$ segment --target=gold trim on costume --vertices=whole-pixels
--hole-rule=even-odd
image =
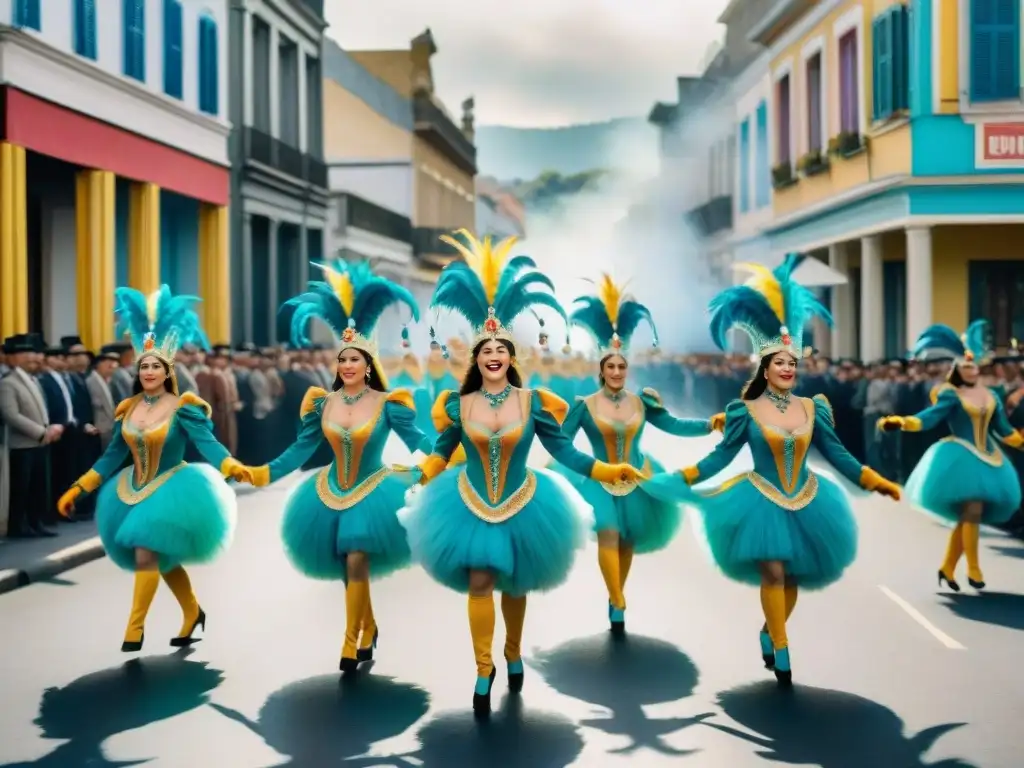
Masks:
[[[117,487],[117,493],[120,500],[127,505],[135,505],[147,499],[168,480],[188,464],[183,461],[152,479],[141,488],[135,489],[130,479],[133,474],[133,468],[127,467],[121,471]]]
[[[1002,466],[1004,458],[1002,451],[996,446],[991,454],[986,451],[979,450],[978,447],[960,438],[953,436],[948,436],[941,439],[940,442],[953,442],[958,444],[965,448],[980,460],[989,465],[994,467],[998,467]]]
[[[481,498],[469,479],[465,470],[458,475],[458,487],[462,500],[470,511],[481,520],[490,523],[500,523],[510,519],[521,511],[533,498],[536,488],[536,478],[533,472],[528,470],[523,484],[506,499],[495,506],[491,506]]]
[[[329,483],[330,473],[329,465],[318,472],[316,483],[316,491],[321,502],[330,509],[337,511],[344,511],[354,506],[362,501],[380,485],[382,481],[392,473],[392,468],[385,466],[375,471],[343,495],[339,495],[333,491]]]
[[[749,481],[754,488],[767,500],[789,511],[798,511],[809,505],[815,499],[818,488],[818,478],[813,472],[809,472],[807,480],[794,496],[788,496],[776,487],[772,483],[756,472],[751,471],[737,476],[717,488],[701,493],[709,497],[723,493],[743,481]]]

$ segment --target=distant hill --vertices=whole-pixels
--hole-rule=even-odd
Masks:
[[[546,170],[532,180],[506,183],[505,188],[521,202],[528,212],[552,212],[567,199],[584,191],[596,189],[600,183],[613,177],[613,173],[603,170],[592,170],[579,173],[563,175],[556,171]]]
[[[551,170],[564,177],[591,172],[597,169],[621,170],[631,173],[651,173],[657,168],[658,146],[658,131],[643,118],[620,118],[601,123],[578,125],[552,129],[493,126],[477,126],[475,136],[480,174],[495,177],[504,181],[534,180]]]

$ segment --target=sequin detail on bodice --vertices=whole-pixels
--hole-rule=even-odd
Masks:
[[[322,431],[332,448],[336,470],[335,475],[340,491],[352,490],[367,478],[383,466],[382,456],[389,431],[386,420],[383,416],[387,400],[381,397],[381,401],[371,416],[361,424],[345,427],[328,419],[330,404],[325,405],[321,422]]]

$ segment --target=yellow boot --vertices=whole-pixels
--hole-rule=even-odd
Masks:
[[[521,643],[527,605],[527,595],[515,596],[503,593],[501,600],[501,608],[506,630],[506,640],[504,654],[507,664],[509,691],[516,693],[522,690],[524,679],[524,669],[521,653]]]
[[[943,581],[955,592],[959,592],[960,588],[955,578],[956,570],[959,561],[964,552],[963,523],[958,523],[952,530],[948,541],[946,555],[938,575],[938,580],[940,587]]]
[[[620,551],[617,547],[598,546],[598,562],[609,596],[608,616],[613,634],[623,634],[625,630],[624,624],[626,603],[623,591],[623,581],[621,572]]]
[[[171,590],[182,609],[183,617],[182,626],[177,637],[171,638],[170,645],[176,647],[183,647],[191,645],[195,641],[193,636],[197,628],[201,627],[205,634],[206,615],[198,603],[192,588],[189,576],[183,567],[179,566],[161,575],[163,579]]]
[[[761,585],[761,602],[767,628],[774,654],[774,662],[773,667],[779,684],[787,687],[792,684],[790,660],[786,627],[787,600],[784,586],[780,584]]]
[[[971,587],[978,589],[982,589],[986,586],[979,562],[979,551],[980,523],[963,523],[962,540],[968,567],[968,581]]]
[[[364,615],[361,628],[361,632],[359,646],[357,652],[357,660],[361,662],[373,660],[373,653],[376,646],[379,634],[378,627],[376,623],[372,605],[372,598],[368,596]]]
[[[135,579],[132,609],[121,650],[125,652],[136,652],[142,649],[144,638],[144,623],[160,582],[160,573],[155,571],[136,571]]]
[[[363,621],[370,596],[368,580],[356,581],[350,579],[346,589],[346,630],[339,668],[343,672],[352,672],[358,667],[357,644],[359,629]]]
[[[493,595],[472,595],[468,596],[468,615],[477,669],[477,680],[474,693],[473,706],[475,714],[482,715],[490,713],[490,694],[496,672],[493,664],[492,653],[493,636],[496,618]]]

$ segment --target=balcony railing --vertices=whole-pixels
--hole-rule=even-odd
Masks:
[[[414,227],[412,234],[412,242],[414,254],[418,257],[431,256],[449,259],[459,256],[459,252],[452,246],[440,240],[440,235],[452,235],[451,229],[442,228]]]
[[[691,226],[695,227],[700,235],[704,237],[709,237],[723,230],[731,229],[733,225],[733,210],[732,197],[727,195],[717,197],[694,209],[687,214],[687,219]]]
[[[304,154],[297,148],[252,127],[245,127],[244,133],[245,160],[261,163],[296,179],[324,189],[328,188],[328,169],[323,161],[308,154]]]
[[[390,239],[411,244],[413,237],[413,227],[409,218],[351,194],[342,194],[338,199],[339,218],[343,225],[374,233]]]
[[[300,2],[316,14],[318,17],[323,18],[324,12],[324,0],[300,0]]]
[[[477,152],[475,147],[458,126],[424,94],[416,94],[413,101],[415,128],[417,133],[443,153],[468,173],[475,174],[477,170]]]

